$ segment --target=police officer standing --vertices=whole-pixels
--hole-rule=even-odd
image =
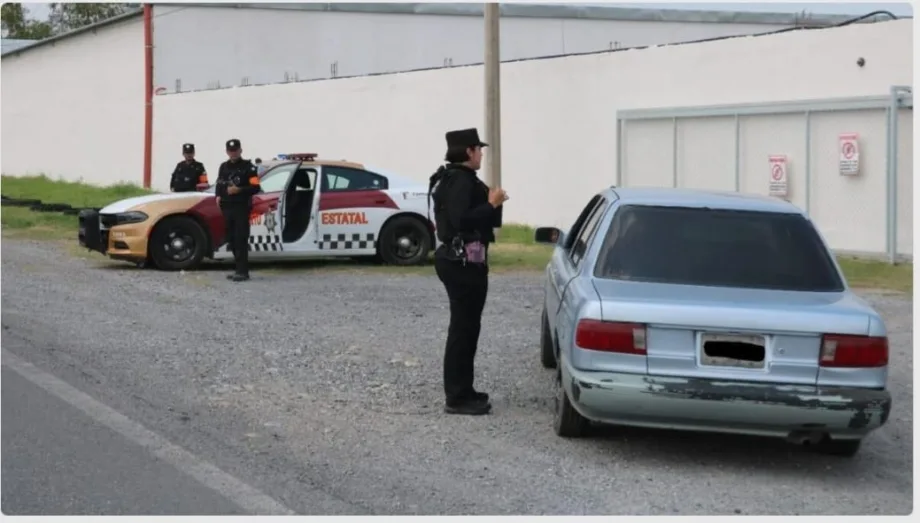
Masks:
[[[226,151],[229,159],[221,164],[218,174],[216,191],[217,201],[222,211],[226,226],[225,237],[233,253],[235,261],[235,273],[227,277],[235,282],[245,281],[249,279],[248,257],[250,228],[249,215],[252,205],[252,197],[261,190],[257,169],[250,161],[241,158],[242,150],[240,141],[236,138],[226,141]]]
[[[187,143],[182,146],[184,160],[178,163],[171,176],[170,189],[174,192],[189,192],[196,191],[198,184],[208,184],[208,179],[204,164],[195,160],[195,144]]]
[[[446,166],[442,166],[431,178],[429,187],[432,196],[438,238],[442,243],[435,252],[435,266],[438,277],[444,285],[450,302],[450,319],[444,357],[444,386],[446,398],[445,412],[455,414],[478,415],[490,413],[491,408],[488,394],[474,390],[474,363],[481,327],[481,319],[488,291],[488,246],[495,241],[493,228],[501,226],[502,204],[509,198],[501,188],[490,188],[477,177],[476,172],[481,167],[482,149],[488,145],[479,139],[478,131],[474,128],[447,132],[446,137],[447,145]]]

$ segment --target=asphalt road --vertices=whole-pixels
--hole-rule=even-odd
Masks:
[[[223,515],[244,513],[235,504],[172,466],[159,460],[142,446],[94,420],[79,410],[4,366],[2,373],[2,505],[4,514],[27,515],[131,515],[135,514],[192,515]]]
[[[730,436],[613,428],[587,440],[565,441],[553,435],[551,375],[538,366],[539,274],[495,275],[490,284],[476,386],[493,394],[494,415],[480,418],[450,417],[441,413],[440,362],[448,311],[440,284],[434,277],[365,271],[287,270],[256,271],[252,282],[231,286],[218,271],[173,275],[73,257],[46,243],[4,240],[2,258],[2,318],[3,380],[2,500],[4,513],[260,513],[289,510],[301,514],[903,514],[912,512],[912,305],[909,297],[869,293],[865,295],[884,315],[890,331],[894,409],[887,425],[867,439],[859,456],[850,460],[812,454],[777,441]]]

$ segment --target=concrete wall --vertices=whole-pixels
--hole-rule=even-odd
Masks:
[[[154,6],[155,64],[155,87],[162,92],[191,91],[231,86],[281,83],[292,77],[301,80],[354,76],[481,63],[485,54],[482,16],[377,13],[367,12],[329,12],[293,9],[174,6]],[[519,17],[506,16],[501,19],[502,43],[502,61],[687,41],[775,30],[789,26],[757,23],[706,23]]]
[[[591,194],[614,183],[617,163],[617,110],[629,109],[816,99],[887,94],[891,85],[912,85],[912,21],[907,20],[677,46],[511,63],[502,65],[503,184],[511,196],[506,209],[505,220],[535,224],[569,225]],[[232,136],[242,139],[246,155],[268,157],[278,152],[315,151],[325,157],[358,160],[425,181],[442,159],[445,130],[473,126],[483,128],[482,67],[476,66],[372,77],[343,79],[160,96],[155,99],[154,183],[161,188],[184,140],[198,143],[199,156],[212,171],[221,160],[224,141]],[[714,186],[720,174],[695,171],[685,183],[695,186]],[[878,203],[866,203],[866,222],[877,231]],[[861,199],[859,187],[833,189],[848,200]],[[731,151],[712,150],[711,165],[719,164]],[[824,228],[832,227],[833,216],[816,207]],[[782,134],[781,118],[765,127]],[[862,69],[855,64],[861,56],[866,62]],[[671,164],[660,166],[670,174]]]
[[[143,166],[144,68],[144,47],[142,18],[134,17],[129,20],[18,54],[3,56],[2,63],[2,150],[0,162],[3,173],[19,175],[40,173],[97,183],[112,183],[116,181],[141,182]]]

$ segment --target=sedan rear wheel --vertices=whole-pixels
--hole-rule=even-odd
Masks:
[[[551,369],[556,368],[557,364],[553,339],[548,322],[548,319],[546,310],[544,307],[541,323],[541,363],[544,368]]]
[[[576,438],[584,436],[587,432],[589,421],[575,410],[570,401],[562,383],[561,371],[555,372],[555,405],[554,428],[557,435],[564,438]]]

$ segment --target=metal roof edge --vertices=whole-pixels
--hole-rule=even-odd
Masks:
[[[503,17],[556,18],[600,20],[645,21],[684,23],[729,23],[779,25],[831,25],[849,20],[853,15],[813,14],[804,17],[798,13],[752,12],[721,10],[691,10],[632,8],[609,6],[522,4],[501,3],[500,8]],[[356,12],[386,14],[415,14],[461,16],[483,16],[483,4],[455,3],[322,3],[300,4],[274,3],[224,3],[220,4],[189,2],[185,3],[160,3],[155,6],[289,10],[323,12]]]
[[[102,27],[119,23],[143,14],[143,9],[138,9],[98,22],[70,31],[41,40],[36,41],[33,43],[7,52],[3,52],[0,58],[15,55],[66,39],[80,34],[96,30]]]

